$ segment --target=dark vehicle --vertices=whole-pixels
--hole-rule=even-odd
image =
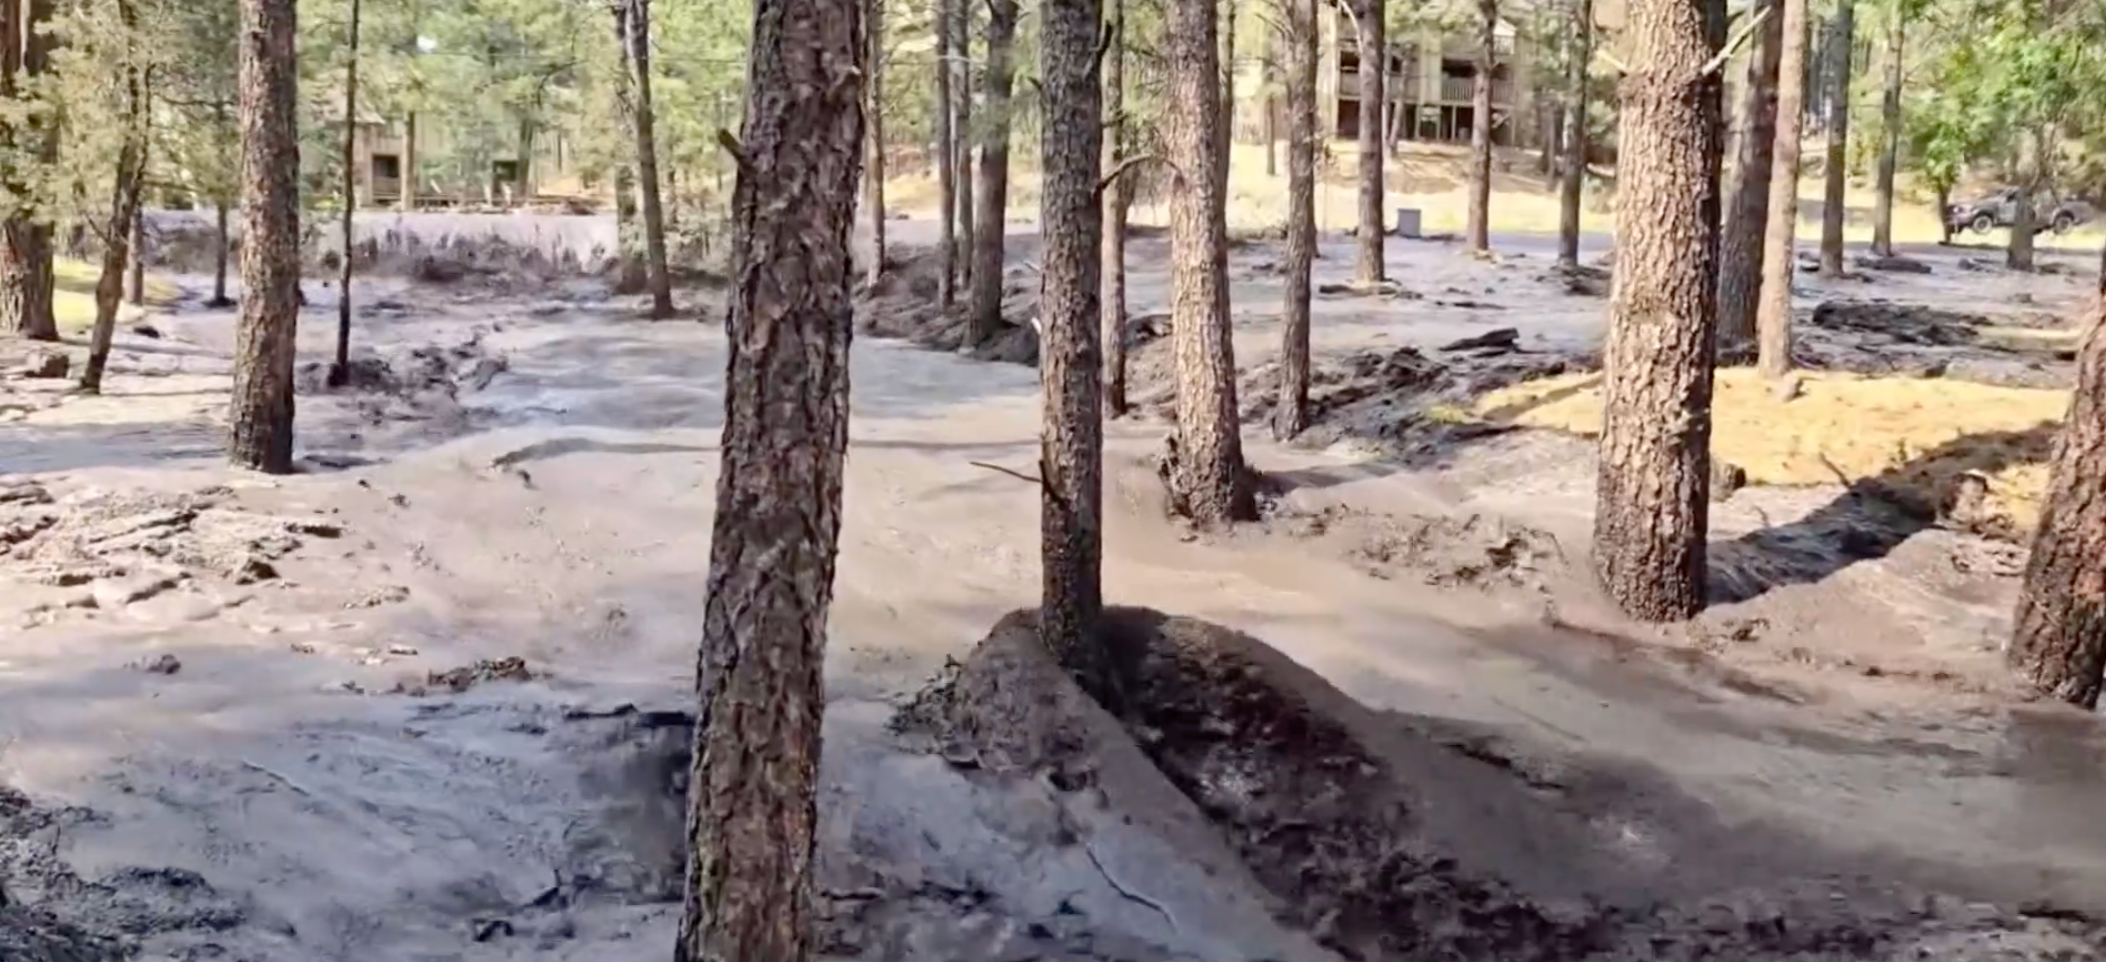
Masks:
[[[1947,210],[1947,223],[1955,234],[1969,229],[1977,233],[1986,233],[1995,228],[2012,226],[2016,219],[2019,189],[2007,188],[1971,202],[1954,205]],[[2052,195],[2042,194],[2035,200],[2035,233],[2051,230],[2059,234],[2091,221],[2096,215],[2096,210],[2087,202],[2074,198],[2057,202]]]

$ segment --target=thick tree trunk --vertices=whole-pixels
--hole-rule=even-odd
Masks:
[[[222,198],[215,201],[214,273],[213,280],[213,295],[207,306],[218,308],[231,306],[232,302],[228,295],[228,277],[231,246],[230,213],[227,201]]]
[[[1127,412],[1127,362],[1126,337],[1125,242],[1128,200],[1132,192],[1123,173],[1103,189],[1100,319],[1103,404],[1109,417],[1123,417]],[[1104,60],[1102,106],[1107,127],[1102,142],[1102,169],[1109,175],[1118,170],[1124,159],[1128,125],[1124,116],[1125,0],[1109,0],[1107,46]]]
[[[1492,164],[1491,122],[1492,114],[1493,71],[1496,61],[1496,31],[1499,13],[1498,0],[1478,0],[1478,57],[1472,92],[1473,116],[1466,233],[1467,250],[1480,254],[1489,252],[1489,206]]]
[[[1578,267],[1582,207],[1588,148],[1587,121],[1589,74],[1594,28],[1592,0],[1572,0],[1572,18],[1567,28],[1572,46],[1567,64],[1565,116],[1563,121],[1562,178],[1560,186],[1560,219],[1558,264],[1569,271]]]
[[[1807,40],[1807,0],[1777,0],[1782,4],[1780,29],[1783,43],[1779,59],[1775,135],[1761,266],[1761,286],[1757,311],[1758,369],[1763,376],[1774,378],[1784,376],[1792,367],[1792,282],[1796,268],[1794,251],[1797,223],[1800,150]]]
[[[1359,164],[1356,280],[1363,284],[1377,284],[1386,278],[1384,223],[1385,182],[1383,170],[1382,125],[1385,96],[1386,37],[1384,0],[1345,0],[1354,5],[1360,45],[1358,154]]]
[[[293,383],[299,289],[299,252],[296,23],[294,0],[241,0],[244,23],[240,70],[243,206],[241,269],[245,292],[237,324],[229,448],[230,459],[238,465],[279,475],[292,471],[295,409]]]
[[[958,72],[952,85],[957,107],[954,135],[957,141],[954,181],[957,193],[954,213],[959,250],[959,284],[966,286],[970,301],[975,256],[978,249],[974,220],[976,212],[974,148],[978,139],[973,122],[974,81],[970,38],[975,6],[983,0],[954,0],[953,49]]]
[[[1618,261],[1604,359],[1604,401],[1593,547],[1595,571],[1607,592],[1630,616],[1654,622],[1692,617],[1705,605],[1712,343],[1719,202],[1716,172],[1720,158],[1719,78],[1703,67],[1722,42],[1724,11],[1716,0],[1638,0],[1629,11],[1631,63],[1622,85],[1618,181],[1627,209],[1645,210],[1647,217],[1617,219]]]
[[[1783,21],[1775,7],[1783,0],[1764,0],[1750,15],[1769,14],[1754,39],[1755,47],[1748,58],[1736,159],[1726,197],[1726,212],[1722,231],[1718,288],[1718,345],[1728,353],[1746,352],[1757,341],[1756,307],[1763,281],[1764,249],[1777,137],[1778,71],[1782,51]]]
[[[632,159],[622,159],[614,164],[614,185],[619,269],[613,292],[623,295],[632,295],[649,290],[649,269],[643,241],[636,177]],[[629,63],[629,0],[613,0],[609,7],[614,21],[621,68],[612,86],[617,119],[624,128],[634,130],[633,66]]]
[[[886,260],[885,145],[882,111],[882,81],[884,65],[884,0],[869,0],[866,53],[866,138],[868,142],[868,156],[865,174],[865,202],[871,222],[873,254],[866,273],[868,283],[875,284],[884,273]]]
[[[124,274],[138,236],[139,202],[146,159],[148,128],[147,86],[131,46],[137,42],[136,12],[131,0],[117,0],[116,7],[123,32],[126,58],[124,133],[115,169],[110,212],[103,228],[104,250],[94,296],[96,313],[90,340],[90,351],[78,385],[84,394],[99,394],[111,347],[124,284]]]
[[[29,185],[10,176],[0,188],[11,206],[0,225],[0,335],[13,335],[38,340],[57,340],[58,333],[52,308],[52,272],[49,225],[40,219],[28,201]],[[42,29],[51,15],[50,0],[0,0],[0,35],[23,38],[21,42],[0,45],[0,99],[16,99],[25,86],[44,73],[48,62],[48,40]],[[0,127],[0,150],[31,150],[48,160],[55,159],[56,142],[49,118],[32,115]]]
[[[1041,225],[1044,244],[1041,295],[1042,473],[1041,530],[1043,586],[1040,627],[1044,643],[1093,695],[1113,706],[1113,671],[1096,626],[1101,609],[1103,427],[1100,389],[1100,275],[1102,210],[1098,193],[1102,142],[1102,93],[1098,78],[1097,49],[1102,29],[1100,0],[1044,0],[1041,6],[1041,154],[1044,166]]]
[[[404,212],[415,212],[418,208],[418,196],[420,189],[420,165],[417,142],[418,132],[418,112],[410,109],[406,117],[404,143],[398,201],[398,208]]]
[[[843,467],[849,423],[849,353],[852,330],[851,242],[863,144],[862,89],[863,0],[756,0],[740,164],[734,227],[735,284],[728,329],[730,352],[722,446],[697,682],[700,698],[690,788],[689,867],[675,962],[804,962],[813,952],[816,801],[824,696],[824,649],[840,528]]]
[[[986,139],[982,147],[977,195],[968,342],[975,347],[993,338],[1000,331],[1006,245],[1007,193],[1011,121],[1012,59],[1014,39],[1020,11],[1016,0],[990,0],[987,30],[987,65],[984,83]]]
[[[351,0],[348,27],[349,40],[345,95],[345,125],[342,144],[343,173],[339,276],[338,322],[334,361],[327,375],[327,382],[333,386],[343,386],[349,382],[349,349],[352,313],[352,268],[354,253],[354,213],[356,205],[356,106],[360,16],[361,0]]]
[[[1896,174],[1901,133],[1901,106],[1905,22],[1899,9],[1890,9],[1884,56],[1884,71],[1881,116],[1881,147],[1876,174],[1876,189],[1872,245],[1874,253],[1880,256],[1893,256],[1892,225]],[[1945,220],[1945,207],[1941,206],[1938,211],[1941,222]]]
[[[651,318],[666,319],[675,316],[665,235],[666,225],[660,187],[651,81],[649,0],[627,0],[632,5],[627,19],[629,63],[634,72],[633,85],[635,97],[634,130],[637,169],[652,301]]]
[[[935,164],[939,181],[939,257],[942,270],[939,279],[939,305],[946,311],[955,303],[958,253],[953,212],[956,206],[956,168],[957,144],[952,122],[955,107],[951,79],[955,72],[951,39],[952,6],[965,0],[936,0],[934,29],[937,61],[935,72],[936,103],[933,111],[938,145],[938,158]]]
[[[1177,430],[1169,480],[1174,509],[1203,526],[1223,525],[1256,517],[1254,491],[1241,451],[1226,277],[1227,236],[1220,182],[1208,161],[1219,144],[1219,71],[1215,12],[1212,0],[1171,0],[1166,13],[1170,107],[1165,142],[1174,164],[1170,196],[1171,304],[1177,388]],[[1363,137],[1363,158],[1369,145]]]
[[[2092,709],[2097,707],[2106,666],[2106,488],[2098,480],[2106,475],[2106,337],[2099,334],[2099,314],[2095,313],[2079,359],[2077,385],[2056,448],[2047,496],[2033,540],[2010,642],[2005,652],[2009,663],[2036,693]]]
[[[1836,277],[1844,273],[1844,230],[1847,212],[1849,96],[1851,76],[1850,64],[1853,39],[1854,0],[1839,0],[1835,23],[1836,63],[1828,96],[1824,169],[1825,186],[1820,254],[1820,270],[1823,276]]]
[[[1283,441],[1297,436],[1308,427],[1308,397],[1310,384],[1311,282],[1316,236],[1315,203],[1315,156],[1318,133],[1316,113],[1317,27],[1317,0],[1289,0],[1284,27],[1286,98],[1289,112],[1287,249],[1281,349],[1277,365],[1279,379],[1273,425],[1274,437]]]

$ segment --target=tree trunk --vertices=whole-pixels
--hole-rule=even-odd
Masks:
[[[1215,174],[1221,185],[1221,195],[1224,205],[1229,195],[1228,187],[1235,139],[1236,106],[1235,87],[1236,27],[1239,8],[1238,0],[1224,0],[1224,20],[1221,38],[1222,52],[1221,60],[1219,148],[1215,156]]]
[[[1171,0],[1165,15],[1170,107],[1164,134],[1169,155],[1179,167],[1172,172],[1170,197],[1171,303],[1177,390],[1177,428],[1169,482],[1173,509],[1206,527],[1255,518],[1255,497],[1241,451],[1226,272],[1227,237],[1220,182],[1208,161],[1220,142],[1218,41],[1213,0]],[[1363,137],[1363,157],[1369,146]]]
[[[111,347],[124,284],[124,274],[139,232],[139,201],[146,158],[148,130],[147,82],[142,74],[135,46],[138,42],[136,12],[131,0],[117,0],[115,5],[124,37],[125,85],[124,131],[115,169],[110,212],[103,228],[104,251],[94,296],[96,313],[90,340],[90,351],[78,385],[84,394],[99,394]]]
[[[1127,363],[1126,340],[1125,240],[1128,202],[1131,192],[1126,176],[1121,174],[1103,189],[1100,320],[1100,338],[1103,362],[1102,377],[1105,410],[1110,417],[1123,417],[1128,410],[1126,385]],[[1110,0],[1103,75],[1102,107],[1107,128],[1102,140],[1103,170],[1109,175],[1119,170],[1125,154],[1128,125],[1124,116],[1125,0]]]
[[[1770,12],[1754,39],[1755,47],[1748,58],[1741,113],[1741,124],[1722,232],[1718,289],[1718,344],[1727,354],[1741,353],[1752,347],[1757,338],[1756,307],[1763,281],[1764,249],[1778,132],[1778,81],[1784,24],[1775,7],[1783,0],[1762,0],[1751,16]]]
[[[863,141],[862,86],[863,0],[756,0],[740,166],[732,247],[735,259],[724,426],[697,683],[700,699],[689,793],[690,857],[675,962],[804,962],[813,952],[816,802],[824,696],[823,660],[841,518],[843,464],[849,425],[849,353],[852,330],[852,237]]]
[[[11,197],[22,198],[0,223],[0,333],[55,342],[58,333],[52,308],[52,272],[49,227],[26,201],[30,186],[10,176],[2,189]],[[50,0],[0,0],[0,29],[5,36],[23,38],[21,42],[0,45],[0,99],[12,100],[47,69],[49,40],[42,29],[51,17]],[[49,118],[32,115],[0,127],[0,150],[34,150],[46,160],[55,159],[56,143]]]
[[[1489,253],[1489,205],[1492,165],[1492,146],[1491,142],[1493,71],[1496,61],[1496,29],[1498,21],[1498,0],[1478,0],[1478,57],[1472,89],[1473,116],[1466,233],[1467,248],[1473,253]]]
[[[1044,167],[1041,226],[1044,243],[1040,307],[1041,326],[1040,379],[1043,387],[1041,529],[1043,587],[1040,626],[1043,642],[1094,696],[1115,708],[1110,660],[1096,629],[1101,607],[1103,429],[1100,380],[1100,275],[1102,210],[1098,193],[1103,129],[1097,50],[1102,29],[1100,0],[1046,0],[1041,4],[1041,151]]]
[[[977,138],[973,122],[973,104],[974,88],[970,40],[974,6],[982,0],[954,0],[953,51],[958,72],[953,87],[957,108],[954,136],[957,142],[954,181],[957,193],[954,213],[959,251],[959,283],[966,286],[970,300],[975,256],[978,249],[974,221],[976,211],[974,149]]]
[[[352,266],[354,254],[354,214],[356,203],[356,118],[360,12],[361,0],[351,0],[348,27],[349,40],[345,95],[345,124],[342,147],[343,169],[341,227],[341,258],[339,264],[339,293],[337,339],[334,360],[327,377],[330,386],[342,386],[349,383],[349,349],[352,313]]]
[[[228,295],[228,278],[231,244],[231,234],[229,220],[229,207],[225,198],[215,200],[215,224],[213,294],[207,306],[215,308],[224,308],[233,304]]]
[[[229,448],[230,459],[238,465],[278,475],[292,471],[295,410],[293,376],[299,291],[299,253],[296,21],[294,0],[241,0],[244,23],[241,49],[240,88],[243,164],[241,272],[245,291],[237,324]]]
[[[644,250],[636,176],[632,160],[623,159],[614,164],[614,182],[618,273],[613,292],[623,295],[642,293],[651,286],[648,260]],[[627,129],[634,130],[633,67],[630,63],[628,0],[613,0],[609,7],[614,21],[621,68],[613,84],[614,106],[618,121]]]
[[[1382,123],[1385,94],[1385,53],[1386,49],[1384,0],[1345,0],[1355,5],[1360,51],[1359,88],[1359,164],[1356,280],[1362,284],[1373,285],[1385,280],[1384,227],[1385,180],[1383,170]]]
[[[1953,232],[1950,218],[1946,213],[1951,207],[1950,187],[1946,185],[1937,185],[1935,189],[1935,201],[1939,217],[1941,239],[1940,246],[1950,245],[1953,236]]]
[[[2028,126],[2019,130],[2019,188],[2007,250],[2007,266],[2013,270],[2030,272],[2035,269],[2035,219],[2034,198],[2040,184],[2043,159],[2043,139],[2038,129]]]
[[[1266,176],[1270,178],[1278,176],[1277,157],[1277,122],[1280,105],[1276,91],[1279,80],[1277,67],[1279,55],[1277,37],[1273,37],[1267,41],[1270,49],[1263,62],[1262,74],[1265,93],[1263,105],[1262,133],[1265,149]]]
[[[986,76],[984,82],[987,137],[982,147],[978,186],[968,344],[978,347],[993,338],[1002,326],[1009,148],[1011,125],[1012,52],[1020,10],[1016,0],[989,0]]]
[[[534,160],[538,133],[536,124],[533,119],[524,116],[519,120],[518,133],[518,160],[514,185],[516,193],[514,203],[522,207],[531,203],[535,194]]]
[[[1594,29],[1592,0],[1572,0],[1572,21],[1567,27],[1573,46],[1567,66],[1567,98],[1565,106],[1562,180],[1560,186],[1560,219],[1558,264],[1566,270],[1578,268],[1582,205],[1588,152],[1587,119],[1589,66]]]
[[[1893,256],[1892,225],[1896,174],[1901,133],[1901,104],[1905,24],[1900,9],[1890,9],[1884,60],[1884,77],[1881,112],[1882,141],[1876,174],[1876,190],[1872,244],[1874,253],[1884,257]],[[1945,207],[1941,206],[1938,211],[1941,222],[1946,219]]]
[[[661,196],[655,137],[655,123],[651,83],[649,0],[627,0],[632,5],[627,19],[629,63],[634,72],[633,85],[635,96],[634,130],[637,170],[652,302],[650,317],[665,320],[675,315],[665,236],[666,224]]]
[[[415,110],[409,110],[406,119],[404,144],[399,185],[398,207],[402,212],[410,213],[418,210],[418,194],[420,189],[418,148],[417,144],[418,114]]]
[[[933,110],[938,144],[937,170],[939,182],[939,258],[942,269],[939,279],[939,304],[946,312],[955,303],[958,252],[953,213],[956,207],[955,159],[957,155],[957,145],[952,123],[954,105],[951,79],[955,71],[951,38],[952,6],[970,0],[937,0],[934,27],[937,60],[935,72],[936,104]]]
[[[1274,438],[1285,441],[1307,429],[1310,373],[1311,283],[1316,236],[1315,203],[1315,155],[1317,143],[1316,90],[1317,53],[1316,0],[1290,0],[1284,23],[1286,91],[1289,116],[1287,249],[1281,350],[1277,365],[1279,379],[1273,425]]]
[[[1720,157],[1719,77],[1703,67],[1723,41],[1724,4],[1713,0],[1641,0],[1630,7],[1628,36],[1632,43],[1630,70],[1622,82],[1618,183],[1628,209],[1645,210],[1647,217],[1617,219],[1618,261],[1604,356],[1604,401],[1593,546],[1595,571],[1607,592],[1631,617],[1651,621],[1683,620],[1699,612],[1705,603],[1712,345],[1719,200],[1716,173]]]
[[[874,285],[884,273],[886,258],[886,219],[885,196],[886,161],[882,106],[882,80],[884,65],[884,0],[869,0],[866,54],[866,135],[869,150],[865,176],[865,200],[872,226],[872,256],[866,275],[868,282]]]
[[[2100,335],[2096,308],[2079,359],[2076,389],[2055,449],[2050,483],[2034,537],[2006,658],[2027,685],[2039,694],[2095,710],[2106,670],[2106,489],[2097,480],[2106,474],[2106,336]]]
[[[146,301],[145,290],[145,275],[146,259],[143,205],[135,203],[133,216],[129,223],[128,280],[126,298],[132,305],[143,307]]]
[[[1853,37],[1853,0],[1839,0],[1835,24],[1836,62],[1828,98],[1828,111],[1825,134],[1826,154],[1824,165],[1825,186],[1819,272],[1826,277],[1840,277],[1844,271],[1844,232],[1847,210],[1847,185],[1850,66]]]
[[[1796,267],[1794,251],[1796,230],[1801,132],[1807,40],[1807,0],[1778,0],[1781,4],[1780,34],[1783,42],[1779,59],[1775,135],[1761,265],[1761,286],[1757,310],[1758,370],[1764,377],[1779,378],[1792,369],[1792,282]]]

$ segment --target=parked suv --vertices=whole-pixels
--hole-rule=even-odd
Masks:
[[[1970,229],[1977,233],[1985,233],[1995,228],[2012,226],[2016,219],[2019,188],[2006,188],[1997,192],[1967,203],[1953,205],[1947,212],[1947,222],[1954,233]],[[2051,230],[2059,234],[2091,221],[2096,215],[2095,209],[2084,200],[2073,198],[2057,202],[2052,195],[2043,193],[2035,201],[2035,233]]]

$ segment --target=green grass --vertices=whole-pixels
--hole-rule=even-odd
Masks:
[[[81,260],[58,258],[54,264],[53,310],[56,322],[63,333],[82,334],[91,330],[95,317],[94,290],[100,274],[100,267]],[[119,322],[130,322],[172,302],[181,292],[172,282],[149,273],[145,280],[146,306],[142,308],[128,303],[120,305]]]

